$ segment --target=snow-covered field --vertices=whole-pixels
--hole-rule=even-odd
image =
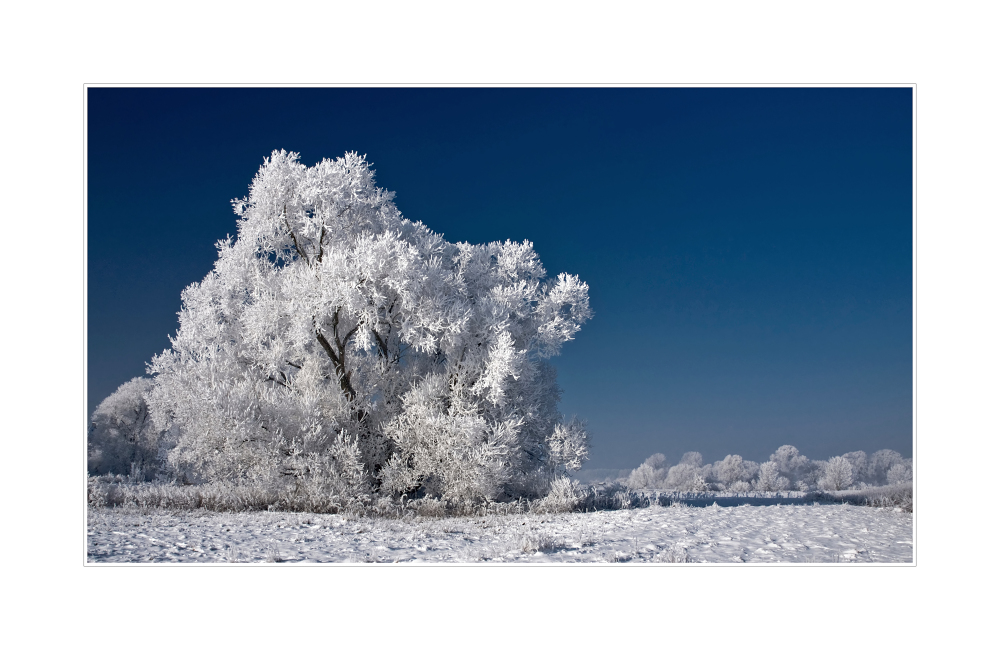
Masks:
[[[822,563],[845,562],[904,563],[913,562],[912,514],[897,510],[847,505],[813,505],[650,507],[640,509],[547,515],[527,514],[445,518],[368,519],[347,516],[275,512],[217,513],[204,511],[139,513],[112,509],[93,510],[88,515],[87,562],[134,562],[451,563],[510,562],[527,563],[702,562],[721,563],[769,562]]]

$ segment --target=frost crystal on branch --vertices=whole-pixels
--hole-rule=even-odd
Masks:
[[[491,500],[546,493],[553,478],[579,468],[587,456],[587,436],[581,424],[561,420],[554,369],[546,363],[591,315],[587,284],[566,273],[549,280],[530,242],[450,243],[421,223],[404,219],[393,203],[393,194],[377,187],[366,158],[353,153],[306,168],[295,153],[275,150],[255,176],[247,198],[232,202],[239,218],[237,238],[219,242],[219,259],[207,277],[183,290],[179,327],[171,347],[150,363],[156,386],[147,398],[159,426],[176,425],[181,437],[169,457],[174,468],[192,480],[281,480],[300,489],[371,495],[441,496],[453,500]]]

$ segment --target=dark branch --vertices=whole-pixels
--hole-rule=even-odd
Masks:
[[[322,262],[323,252],[324,254],[323,245],[325,234],[325,224],[321,225],[321,230],[319,242],[319,250],[318,254],[316,258],[316,263]]]
[[[342,390],[347,397],[352,401],[356,396],[356,392],[350,383],[351,373],[346,370],[344,362],[345,358],[344,350],[344,346],[338,342],[338,346],[340,353],[339,358],[333,347],[321,332],[317,332],[317,339],[327,353],[334,365],[335,370],[340,380],[340,385]]]
[[[290,235],[291,235],[295,248],[300,257],[307,262],[309,261],[307,256],[303,252],[300,246],[296,236],[287,218],[286,206],[283,206],[283,216]]]
[[[355,327],[350,330],[345,336],[341,345],[341,347],[345,346],[349,339],[355,334],[360,324],[359,322]]]
[[[338,369],[341,365],[341,361],[337,358],[336,352],[321,332],[317,332],[317,339],[327,353],[331,360]]]
[[[287,389],[292,390],[290,386],[286,382],[276,378],[272,377],[268,377],[265,381],[270,381],[282,386],[283,386]]]
[[[384,358],[388,359],[388,355],[387,340],[383,340],[377,331],[378,330],[373,329],[372,332],[376,340],[381,354]]]

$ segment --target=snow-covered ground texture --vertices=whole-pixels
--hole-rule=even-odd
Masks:
[[[657,563],[908,563],[913,561],[912,515],[897,508],[875,508],[843,504],[731,506],[651,506],[646,508],[582,513],[497,515],[440,518],[415,516],[393,519],[280,512],[219,513],[204,511],[140,511],[125,509],[91,509],[88,515],[87,562],[140,563],[162,562],[245,563],[285,562],[292,563]]]

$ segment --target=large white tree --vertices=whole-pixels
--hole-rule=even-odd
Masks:
[[[586,458],[587,436],[579,422],[564,422],[557,409],[559,395],[554,369],[546,363],[590,316],[587,284],[567,273],[549,279],[530,243],[451,244],[422,224],[404,219],[393,203],[393,194],[377,187],[366,159],[353,153],[306,168],[295,153],[274,151],[255,176],[247,199],[234,201],[239,236],[219,243],[219,259],[207,277],[183,290],[179,329],[170,347],[149,364],[157,385],[148,399],[161,427],[174,423],[182,434],[170,460],[177,470],[196,480],[261,480],[316,485],[327,491],[492,500],[541,493],[553,478],[578,467]]]

